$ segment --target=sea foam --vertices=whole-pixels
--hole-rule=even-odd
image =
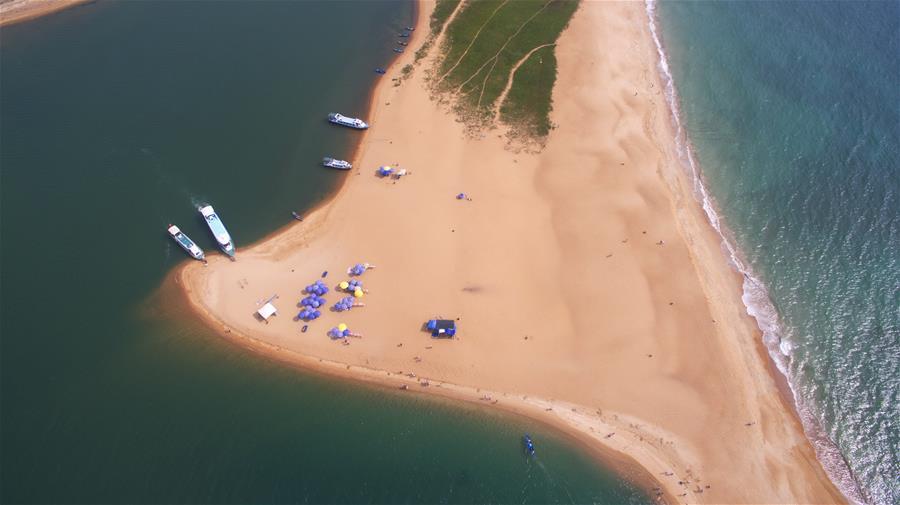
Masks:
[[[679,161],[691,178],[694,195],[700,202],[709,222],[721,238],[721,244],[733,266],[743,275],[742,300],[748,314],[754,318],[762,334],[762,340],[778,370],[785,376],[805,432],[827,474],[845,496],[856,504],[865,502],[859,487],[842,454],[821,426],[811,401],[798,396],[796,382],[797,378],[792,375],[790,367],[794,346],[787,328],[781,324],[778,313],[764,284],[753,272],[736,247],[729,231],[716,211],[714,200],[707,190],[690,142],[681,120],[677,92],[664,47],[661,41],[657,25],[655,0],[644,0],[649,28],[658,56],[658,66],[674,132],[676,153]]]

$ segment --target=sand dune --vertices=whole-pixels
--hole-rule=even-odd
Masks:
[[[728,264],[675,159],[666,103],[660,94],[654,50],[642,4],[584,2],[558,43],[559,77],[554,94],[554,129],[544,150],[537,154],[511,152],[497,129],[471,139],[452,115],[430,98],[422,66],[398,88],[386,81],[375,91],[371,121],[348,181],[334,199],[301,222],[251,248],[239,249],[236,264],[217,257],[205,268],[195,263],[181,270],[179,280],[200,312],[228,336],[278,357],[335,373],[495,405],[556,424],[594,447],[624,455],[617,460],[636,462],[665,489],[667,501],[687,503],[830,503],[844,500],[828,480],[768,370],[755,327],[740,301],[740,281]],[[330,285],[346,278],[342,271],[361,260],[378,266],[361,277],[367,290],[366,307],[341,314],[327,312],[304,333],[292,318],[303,287],[327,271]],[[459,319],[459,339],[437,342],[421,331],[422,322],[436,314]],[[275,294],[281,313],[268,325],[251,316],[259,301]],[[340,321],[365,336],[342,346],[324,333]],[[397,162],[412,173],[399,181],[374,177],[376,167]],[[428,2],[416,34],[427,32]],[[406,54],[388,75],[412,58]],[[472,201],[455,199],[463,191]],[[426,377],[430,386],[415,385]]]

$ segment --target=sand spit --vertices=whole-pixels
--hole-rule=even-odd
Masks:
[[[94,0],[7,0],[0,3],[0,26],[4,26],[29,20]]]
[[[742,306],[740,279],[729,265],[678,164],[644,8],[640,3],[584,2],[556,46],[559,68],[552,119],[557,125],[540,154],[512,153],[497,130],[472,139],[455,117],[430,98],[422,67],[397,87],[388,79],[413,58],[411,51],[398,60],[375,91],[370,121],[347,182],[332,200],[302,221],[254,246],[239,250],[236,264],[215,256],[207,267],[190,263],[176,275],[195,308],[218,330],[249,348],[325,372],[501,407],[551,423],[575,435],[587,445],[637,463],[664,488],[661,498],[674,503],[831,503],[844,501],[825,475],[789,406],[782,402],[760,346],[758,331]],[[363,299],[367,306],[344,314],[327,311],[302,334],[303,323],[292,321],[302,289],[327,269],[329,286],[346,279],[345,268],[363,260],[378,266],[359,277],[370,292]],[[459,339],[437,341],[420,330],[424,320],[436,315],[459,319]],[[267,325],[252,317],[258,303],[277,293],[280,313]],[[345,345],[329,340],[325,331],[341,322],[364,336]],[[375,178],[376,167],[395,163],[411,172],[401,180]],[[432,5],[425,2],[411,48],[421,44]],[[455,199],[463,191],[470,199]]]

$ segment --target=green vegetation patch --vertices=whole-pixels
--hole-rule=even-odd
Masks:
[[[543,137],[549,134],[552,127],[549,119],[549,115],[552,108],[551,96],[556,77],[556,60],[552,45],[537,50],[517,69],[512,85],[504,102],[500,108],[500,117],[502,121],[513,126],[516,133],[521,133],[527,136]]]
[[[416,51],[414,62],[417,63],[427,55],[436,37],[443,27],[449,17],[457,7],[462,0],[437,0],[436,4],[431,16],[429,25],[430,31],[429,35],[421,47]]]
[[[527,126],[526,130],[536,135],[546,135],[549,131],[549,117],[551,93],[556,71],[556,60],[552,57],[553,45],[577,8],[577,0],[480,0],[467,3],[446,30],[443,60],[438,64],[435,85],[439,91],[454,93],[461,107],[471,118],[481,122],[493,118],[497,108],[501,108],[501,118],[515,126]],[[514,80],[509,81],[514,68],[520,64]],[[496,103],[508,88],[504,104]],[[525,59],[534,50],[533,54]]]
[[[430,20],[430,31],[432,36],[436,35],[441,29],[446,21],[459,4],[461,0],[437,0],[437,1]]]

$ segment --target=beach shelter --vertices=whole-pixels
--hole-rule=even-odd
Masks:
[[[276,307],[269,302],[265,304],[257,310],[257,314],[259,315],[262,320],[267,321],[269,318],[277,313]]]
[[[455,321],[442,319],[431,319],[426,324],[426,329],[430,331],[433,338],[451,338],[455,335],[457,330]]]

